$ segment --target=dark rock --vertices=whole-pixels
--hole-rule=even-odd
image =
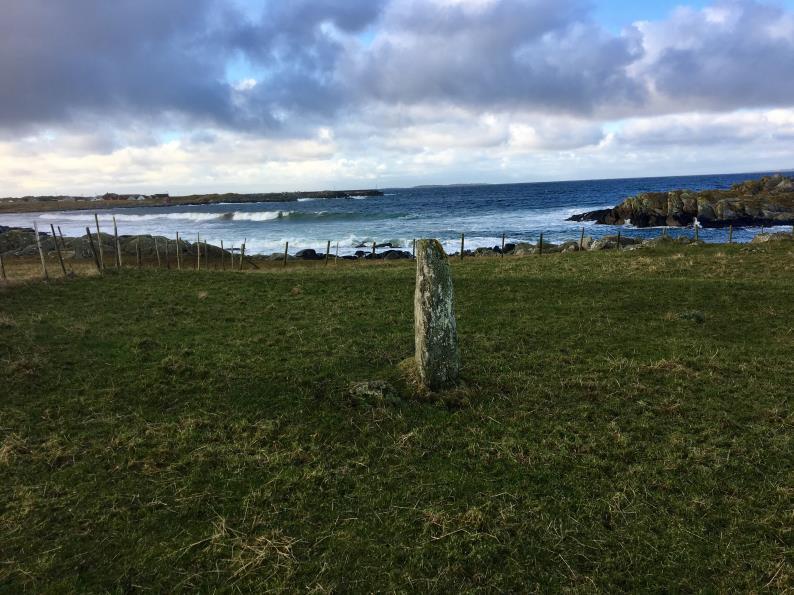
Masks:
[[[781,176],[773,176],[736,184],[728,190],[709,190],[698,192],[679,190],[668,192],[647,192],[627,199],[617,207],[574,215],[569,221],[594,221],[601,224],[618,225],[629,223],[637,227],[665,226],[676,227],[692,225],[696,218],[702,227],[750,226],[790,224],[794,223],[794,179]]]
[[[389,250],[381,254],[382,258],[386,260],[408,259],[412,258],[411,252],[407,252],[398,250]]]
[[[376,248],[397,248],[390,241],[385,243],[376,244]],[[354,246],[356,248],[372,248],[372,242],[367,243],[365,242],[361,242]]]
[[[34,230],[25,228],[6,228],[0,235],[0,254],[11,253],[16,253],[32,245],[35,249],[36,239]]]
[[[324,258],[324,256],[318,253],[313,249],[305,249],[298,251],[294,256],[298,259],[307,260],[319,260]]]

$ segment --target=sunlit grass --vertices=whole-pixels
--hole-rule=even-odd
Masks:
[[[465,384],[449,398],[418,402],[400,388],[397,365],[412,352],[413,265],[409,262],[269,265],[251,273],[126,270],[99,278],[86,266],[76,279],[0,286],[0,590],[9,592],[235,590],[389,591],[530,590],[677,591],[784,590],[792,587],[791,555],[794,352],[794,253],[786,246],[718,246],[457,261],[453,265]],[[402,398],[368,406],[347,396],[349,382],[383,378],[395,384]],[[20,279],[23,265],[35,276],[36,260],[11,263],[9,272]]]

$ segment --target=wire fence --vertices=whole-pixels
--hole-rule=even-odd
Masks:
[[[50,224],[50,234],[40,232],[36,222],[33,226],[36,250],[40,261],[42,277],[49,280],[48,260],[56,259],[56,266],[63,277],[75,276],[76,272],[70,265],[73,261],[90,260],[100,275],[107,271],[133,267],[137,268],[152,267],[170,270],[205,270],[238,271],[257,269],[266,262],[288,266],[290,261],[322,261],[325,265],[343,260],[400,260],[415,259],[416,239],[411,240],[411,251],[397,248],[391,243],[358,245],[355,253],[340,256],[340,241],[326,240],[323,250],[302,247],[290,255],[290,243],[285,240],[283,253],[252,257],[246,250],[248,239],[238,242],[211,244],[197,232],[189,241],[177,231],[174,239],[150,235],[121,236],[114,216],[112,234],[102,231],[97,213],[94,213],[94,230],[87,226],[83,237],[64,237],[60,228]],[[582,227],[578,239],[555,244],[544,239],[544,233],[540,232],[536,241],[508,240],[507,233],[502,233],[500,245],[467,249],[465,233],[460,235],[459,249],[449,255],[462,261],[467,257],[486,256],[523,256],[582,251],[631,249],[656,239],[692,242],[700,242],[700,227],[696,225],[688,233],[679,231],[674,239],[668,228],[662,228],[656,238],[638,238],[623,234],[621,229],[614,235],[594,239],[585,235],[586,228]],[[9,276],[4,257],[0,252],[0,280],[8,282]],[[734,229],[729,226],[727,242],[733,243]],[[794,239],[794,225],[790,233]]]

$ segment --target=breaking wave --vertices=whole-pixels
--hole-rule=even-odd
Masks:
[[[101,222],[110,222],[115,218],[119,222],[176,221],[182,220],[196,222],[229,221],[239,221],[262,222],[289,219],[298,221],[303,220],[359,220],[400,218],[405,215],[399,213],[395,214],[327,211],[238,211],[219,213],[180,212],[176,213],[155,213],[142,215],[130,214],[98,214]],[[67,222],[94,222],[94,214],[43,213],[39,219],[55,220]]]

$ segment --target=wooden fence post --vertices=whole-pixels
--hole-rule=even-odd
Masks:
[[[99,255],[101,270],[105,269],[104,260],[103,249],[102,244],[100,228],[98,219],[98,215],[99,214],[95,213],[95,220],[97,232],[97,239]]]
[[[60,238],[62,248],[64,252],[65,252],[67,248],[63,234],[61,229],[60,226],[57,226],[58,233]],[[73,272],[73,268],[70,263],[70,265],[68,268],[70,272]]]
[[[170,242],[169,241],[166,237],[165,244],[164,254],[166,269],[170,271],[170,266],[169,251],[168,247]]]
[[[376,243],[377,242],[373,241],[372,246],[372,256],[374,257],[376,254]]]
[[[38,228],[36,222],[34,222],[34,229],[38,251],[40,255],[41,263],[43,274],[45,279],[48,280],[49,278],[46,266],[45,258],[41,244]]]
[[[158,245],[157,238],[155,235],[153,238],[154,242],[154,246],[156,254],[157,261],[157,265],[158,269],[161,268],[161,259]]]
[[[3,259],[2,254],[0,254],[0,279],[4,281],[7,281],[7,277]]]
[[[619,229],[617,237],[617,250],[619,251],[621,248],[621,232]]]
[[[699,239],[699,226],[696,219],[694,226],[694,237],[695,241],[698,241]]]
[[[581,251],[583,250],[583,246],[585,230],[584,225],[581,229],[580,241],[579,244],[579,251]]]
[[[335,264],[338,264],[339,260],[339,243],[337,240],[336,244],[335,257]]]
[[[504,233],[502,234],[501,245],[501,255],[502,259],[504,257],[505,247],[506,234]]]
[[[327,265],[329,260],[330,252],[331,241],[329,240],[328,239],[327,244],[325,258],[325,265]]]
[[[141,255],[140,242],[140,236],[136,236],[136,258],[137,268],[140,269],[142,265]]]
[[[97,251],[93,241],[89,227],[86,227],[86,232],[97,269],[100,275],[102,274],[102,270]]]
[[[541,257],[543,253],[543,234],[541,231],[538,247],[538,252]]]
[[[285,244],[285,249],[284,253],[283,266],[285,266],[286,268],[288,257],[288,250],[289,244],[288,240]]]
[[[61,241],[62,248],[65,250],[66,250],[66,246],[63,234],[62,233],[60,226],[57,226],[58,233]]]
[[[221,241],[221,270],[225,272],[225,267],[224,256],[225,256],[224,243],[222,239]]]
[[[413,241],[412,253],[412,257],[415,258],[416,256],[416,244],[417,240],[415,238]]]
[[[121,252],[116,219],[115,216],[112,216],[114,235],[115,250],[116,254],[115,261],[115,265],[116,269],[121,269]]]
[[[732,243],[733,237],[733,227],[731,224],[729,227],[729,237],[728,242],[729,244]]]
[[[61,251],[55,231],[53,224],[50,224],[52,233],[56,248],[57,253],[64,278],[67,277],[67,273]]]
[[[243,270],[243,266],[245,254],[245,250],[247,239],[246,237],[244,241],[241,245],[240,251],[240,255],[239,270],[241,271]]]
[[[201,262],[201,251],[200,238],[200,234],[197,234],[196,249],[196,253],[197,258],[196,263],[196,271],[200,270]]]
[[[461,236],[460,257],[461,262],[464,258],[464,254],[465,234],[463,233],[462,232]]]
[[[181,270],[181,257],[179,241],[179,232],[176,232],[176,254],[178,270],[182,271]]]

